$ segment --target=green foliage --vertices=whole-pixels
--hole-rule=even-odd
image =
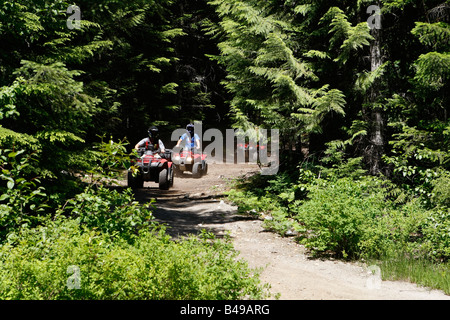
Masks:
[[[38,139],[28,134],[18,133],[4,127],[0,126],[0,143],[3,148],[8,148],[16,150],[25,150],[30,153],[33,152],[38,154],[42,151],[42,147],[40,144]]]
[[[235,204],[239,206],[239,212],[243,214],[252,215],[256,216],[263,212],[267,212],[273,210],[275,210],[275,206],[271,205],[274,204],[270,198],[270,197],[266,198],[262,198],[257,196],[251,192],[238,191],[234,190],[230,190],[227,194],[230,200],[234,202]]]
[[[22,116],[15,120],[29,132],[34,134],[44,123],[47,130],[65,130],[77,134],[84,132],[90,121],[92,116],[96,113],[96,106],[99,100],[84,93],[83,83],[75,80],[74,78],[80,75],[80,71],[69,71],[63,63],[57,62],[47,65],[25,60],[21,61],[22,67],[15,72],[17,76],[16,81],[20,84],[15,89],[15,94],[14,98],[17,112]]]
[[[113,184],[115,179],[119,179],[123,177],[123,171],[129,169],[131,166],[131,155],[137,156],[135,149],[131,154],[127,152],[126,146],[129,144],[124,138],[122,141],[116,141],[111,137],[105,142],[103,137],[101,142],[97,143],[94,148],[96,149],[91,154],[90,168],[86,172],[91,175],[91,183],[102,183]]]
[[[48,222],[40,228],[20,230],[0,247],[0,299],[67,300],[176,300],[180,299],[233,300],[246,298],[255,299],[265,298],[267,294],[266,288],[260,284],[255,271],[249,268],[246,263],[235,259],[237,254],[228,241],[192,238],[187,238],[178,242],[169,241],[164,233],[141,232],[132,244],[118,239],[112,240],[110,236],[97,231],[83,230],[76,220],[57,219]],[[79,269],[79,289],[70,286],[74,274],[72,265]]]
[[[221,20],[217,25],[209,24],[207,31],[220,39],[219,46],[221,55],[214,58],[226,68],[227,76],[224,85],[231,95],[230,108],[235,127],[246,129],[256,126],[276,128],[280,130],[281,141],[296,141],[302,134],[318,131],[326,115],[335,112],[344,115],[345,97],[339,89],[331,89],[329,85],[317,85],[318,79],[312,64],[305,58],[316,55],[320,50],[313,51],[298,41],[300,27],[296,26],[292,18],[292,14],[304,12],[307,8],[287,6],[285,12],[278,12],[274,3],[267,4],[260,1],[229,1],[221,0],[210,2],[215,8]]]
[[[445,207],[450,208],[450,187],[449,189],[450,181],[450,174],[448,171],[444,171],[436,178],[431,181],[432,188],[432,193],[431,200],[434,205],[440,207]]]
[[[34,161],[31,155],[24,154],[24,151],[15,151],[4,149],[0,149],[0,194],[0,241],[4,240],[9,233],[22,226],[35,226],[40,220],[41,216],[46,213],[47,205],[46,207],[47,196],[45,188],[40,185],[40,181],[32,175]]]
[[[131,241],[136,234],[141,230],[150,227],[153,217],[151,213],[151,204],[141,205],[134,199],[134,195],[130,189],[126,189],[121,192],[101,186],[99,188],[93,189],[89,187],[83,192],[76,195],[74,199],[69,200],[59,214],[63,214],[79,220],[81,225],[85,226],[90,230],[97,230],[103,233],[122,238]]]
[[[374,39],[370,34],[370,30],[366,22],[360,23],[353,27],[345,14],[340,8],[333,7],[323,16],[322,21],[326,21],[328,19],[332,19],[330,24],[331,30],[328,32],[334,34],[330,40],[330,46],[333,47],[338,42],[343,41],[342,45],[339,47],[340,52],[339,56],[335,60],[336,62],[345,63],[348,61],[351,52],[369,45],[369,41]]]
[[[319,181],[309,189],[308,200],[303,203],[298,203],[298,207],[295,211],[295,218],[300,224],[299,230],[302,241],[307,247],[318,253],[329,251],[344,257],[354,257],[365,253],[361,248],[361,243],[365,237],[367,230],[371,228],[374,221],[385,213],[383,194],[377,191],[378,186],[367,181],[353,181],[347,178],[343,178],[335,181]]]
[[[283,173],[276,177],[254,178],[246,185],[240,185],[241,190],[229,192],[229,197],[239,208],[242,212],[263,216],[265,227],[283,235],[296,234],[296,240],[308,247],[314,255],[333,255],[338,257],[355,259],[362,258],[382,258],[400,252],[409,256],[434,261],[448,260],[448,208],[428,210],[420,199],[401,194],[392,183],[375,178],[370,178],[363,175],[351,178],[344,165],[330,170],[319,180],[316,173],[302,168],[297,175]],[[445,200],[445,194],[441,196],[442,189],[448,190],[438,182],[436,188],[437,199]],[[441,183],[446,182],[444,178]]]
[[[423,227],[423,246],[424,255],[428,258],[430,258],[436,261],[448,261],[450,258],[450,209],[447,207],[433,209],[431,214],[427,217]]]
[[[445,86],[448,82],[450,73],[450,53],[429,52],[420,56],[416,62],[416,67],[417,71],[414,79],[417,83],[421,85],[429,88],[433,90],[438,90]]]
[[[449,24],[443,22],[431,23],[415,22],[415,28],[411,30],[411,33],[419,38],[419,41],[423,44],[432,48],[435,50],[439,49],[443,49],[445,51],[450,48],[450,28]]]
[[[422,130],[402,124],[402,132],[394,135],[395,140],[391,141],[392,149],[392,155],[383,157],[386,162],[393,165],[393,180],[402,185],[407,189],[412,189],[419,195],[426,196],[424,201],[428,202],[431,195],[431,184],[435,179],[439,177],[443,168],[448,168],[449,158],[448,148],[450,140],[442,123],[438,122],[422,129]]]
[[[385,62],[385,63],[375,70],[373,71],[365,71],[362,73],[358,75],[358,78],[355,83],[355,88],[363,93],[367,93],[368,91],[376,81],[378,79],[382,77],[386,70],[388,63],[389,62]]]

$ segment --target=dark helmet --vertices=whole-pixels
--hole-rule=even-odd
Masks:
[[[157,139],[159,134],[159,131],[157,127],[153,126],[148,129],[148,133],[149,137],[153,139]]]
[[[192,124],[188,124],[186,127],[186,130],[190,133],[191,137],[194,133],[194,125]]]

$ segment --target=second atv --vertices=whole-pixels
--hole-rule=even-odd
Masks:
[[[175,175],[182,175],[185,171],[192,172],[192,176],[195,178],[200,178],[204,175],[206,175],[208,170],[207,155],[203,153],[194,152],[190,150],[183,150],[180,152],[173,153],[172,158],[174,169]]]

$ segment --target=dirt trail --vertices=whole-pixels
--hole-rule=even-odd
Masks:
[[[294,242],[292,238],[283,238],[273,233],[264,231],[261,220],[247,219],[236,214],[237,208],[223,201],[220,195],[228,188],[233,179],[258,170],[257,166],[246,164],[238,165],[210,164],[208,175],[198,179],[193,179],[188,174],[175,178],[174,187],[168,191],[160,191],[155,183],[146,182],[144,188],[135,192],[139,201],[146,201],[156,198],[156,209],[154,213],[157,220],[168,225],[168,233],[175,237],[198,233],[203,228],[215,233],[219,237],[227,233],[232,237],[235,249],[240,252],[239,257],[246,260],[252,268],[264,268],[261,277],[262,281],[271,285],[271,293],[280,295],[280,300],[440,300],[450,300],[443,292],[419,287],[414,284],[403,282],[382,281],[376,276],[371,276],[370,272],[362,265],[329,260],[310,260],[303,247]]]

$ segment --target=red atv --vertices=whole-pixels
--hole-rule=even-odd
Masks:
[[[203,153],[194,152],[191,150],[183,150],[180,152],[174,152],[172,158],[174,169],[175,174],[180,175],[187,171],[192,172],[193,178],[199,178],[207,174],[208,168],[207,155]]]
[[[259,147],[259,143],[251,144],[247,142],[245,143],[241,143],[237,144],[237,148],[235,152],[235,160],[237,163],[237,154],[238,150],[243,150],[244,156],[244,161],[247,162],[251,161],[252,162],[256,163],[258,160],[259,149],[263,150],[267,147],[263,145]]]
[[[164,154],[160,155],[144,148],[141,148],[137,151],[140,157],[132,161],[132,166],[138,167],[138,174],[134,176],[132,171],[128,169],[128,187],[133,189],[142,188],[145,181],[151,181],[159,183],[159,189],[166,190],[173,186],[173,166],[171,158],[171,151],[167,149]]]

